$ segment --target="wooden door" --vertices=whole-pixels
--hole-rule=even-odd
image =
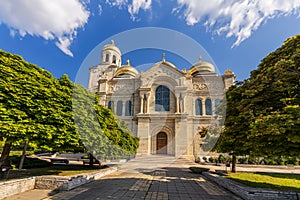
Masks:
[[[163,132],[161,132],[157,134],[157,154],[167,154],[167,134]]]

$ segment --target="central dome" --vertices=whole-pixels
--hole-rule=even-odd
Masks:
[[[200,60],[189,69],[189,73],[193,76],[195,76],[208,73],[215,73],[215,68],[212,63],[206,62],[202,62],[202,59],[200,55],[199,59]]]
[[[121,66],[117,71],[116,70],[115,77],[122,78],[120,77],[129,78],[133,78],[137,76],[138,75],[138,71],[132,66],[130,64],[129,60],[127,60],[127,65],[125,65]]]

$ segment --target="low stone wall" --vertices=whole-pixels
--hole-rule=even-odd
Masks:
[[[213,174],[209,172],[203,172],[202,174],[208,179],[216,183],[226,189],[246,200],[282,200],[286,199],[291,200],[299,200],[300,196],[300,192],[288,192],[272,190],[260,188],[254,188],[245,186],[229,179],[223,178],[217,174]]]
[[[96,180],[104,176],[113,172],[117,171],[117,167],[110,167],[112,168],[103,169],[100,171],[92,172],[81,174],[74,176],[63,176],[65,177],[59,176],[42,176],[36,177],[35,188],[36,189],[48,189],[61,191],[65,191],[70,190],[79,186],[90,182],[94,180]]]
[[[35,183],[35,177],[29,177],[31,178],[26,178],[22,179],[12,180],[0,182],[0,199],[19,193],[34,189]]]

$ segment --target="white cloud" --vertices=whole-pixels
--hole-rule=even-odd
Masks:
[[[132,4],[128,6],[128,11],[130,14],[132,19],[135,20],[135,15],[137,15],[138,14],[140,9],[147,10],[151,9],[151,5],[152,1],[150,0],[132,0]]]
[[[300,0],[286,0],[288,1],[280,0],[209,0],[211,1],[203,0],[177,0],[179,6],[172,11],[180,16],[183,11],[183,17],[185,18],[188,25],[193,25],[197,23],[203,22],[206,27],[219,35],[225,33],[227,37],[236,37],[236,40],[232,47],[237,46],[243,41],[252,35],[253,31],[257,30],[260,25],[270,19],[284,15],[299,14]]]
[[[110,5],[111,6],[115,6],[121,9],[125,8],[127,6],[128,11],[131,16],[131,18],[134,22],[136,20],[136,16],[139,12],[139,10],[150,10],[151,8],[152,0],[132,0],[130,4],[128,1],[129,0],[106,0],[106,3]]]
[[[77,32],[77,29],[83,27],[85,23],[87,23],[90,13],[86,10],[81,1],[77,0],[5,0],[0,0],[0,24],[3,23],[7,25],[11,30],[11,36],[18,32],[22,38],[27,34],[34,36],[39,36],[47,40],[57,40],[56,45],[66,54],[70,56],[74,56],[69,49],[71,43]]]

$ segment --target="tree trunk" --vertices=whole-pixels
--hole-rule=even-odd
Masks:
[[[89,160],[90,158],[89,163],[90,164],[88,165],[93,166],[93,156],[90,152],[89,155]]]
[[[12,142],[8,140],[6,140],[5,143],[3,150],[1,154],[0,161],[0,165],[1,165],[7,162],[10,152],[11,148]]]
[[[231,170],[234,174],[236,171],[236,155],[234,154],[232,154],[232,168]]]
[[[26,155],[26,151],[28,146],[28,140],[26,140],[24,146],[23,150],[22,155],[19,166],[19,170],[21,170],[23,166],[24,160]]]

